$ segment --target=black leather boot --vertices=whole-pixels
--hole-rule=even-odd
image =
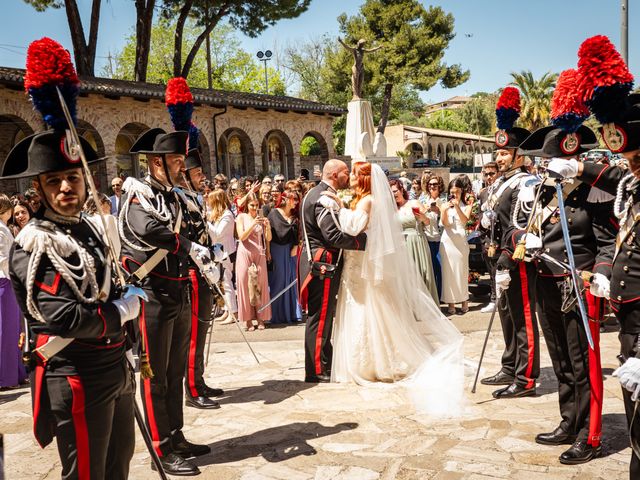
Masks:
[[[571,444],[575,441],[576,435],[570,434],[563,429],[559,425],[555,430],[551,432],[538,434],[535,438],[536,443],[546,445],[554,445]]]
[[[168,475],[183,476],[193,476],[198,475],[201,473],[197,466],[194,465],[180,456],[174,453],[170,453],[160,459],[163,469]],[[152,470],[157,471],[156,465],[152,462],[151,466]]]
[[[590,445],[585,441],[576,441],[571,447],[560,455],[559,459],[562,464],[573,465],[585,463],[601,455],[601,446],[594,447]]]

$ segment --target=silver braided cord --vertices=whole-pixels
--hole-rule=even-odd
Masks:
[[[623,200],[627,192],[633,192],[640,182],[631,172],[621,179],[618,185],[614,202],[614,213],[617,218],[620,219],[620,224],[624,224],[627,220],[627,216],[633,203],[633,195],[629,194],[624,203],[624,208],[623,205]]]
[[[86,303],[94,303],[98,300],[99,292],[96,276],[94,259],[73,237],[66,235],[64,239],[67,249],[62,254],[58,251],[62,246],[57,235],[45,230],[34,227],[24,229],[25,235],[17,242],[30,254],[27,270],[27,297],[26,301],[29,314],[41,322],[46,322],[36,305],[33,294],[36,273],[42,258],[45,253],[54,267],[71,289],[79,302]],[[73,265],[64,259],[76,253],[80,261],[78,265]],[[27,232],[31,234],[28,247],[24,246],[23,238],[27,236]],[[88,286],[90,290],[90,296],[84,296]],[[80,282],[80,288],[76,282]]]

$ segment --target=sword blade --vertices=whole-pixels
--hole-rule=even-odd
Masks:
[[[590,348],[594,351],[594,343],[591,335],[588,317],[583,297],[580,292],[580,285],[578,280],[578,276],[575,265],[575,260],[573,253],[564,201],[562,184],[558,181],[555,186],[557,195],[559,212],[563,237],[567,253],[567,257],[569,264],[571,277],[573,282],[580,314]]]
[[[295,280],[292,282],[277,294],[271,298],[271,300],[266,304],[261,307],[257,310],[257,313],[261,313],[263,311],[290,289],[297,283],[297,279],[293,279]]]

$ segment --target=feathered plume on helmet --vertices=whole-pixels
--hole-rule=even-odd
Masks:
[[[509,86],[504,88],[500,96],[496,105],[496,112],[497,126],[499,130],[508,130],[512,128],[519,117],[521,109],[520,98],[520,93],[518,89],[514,87]]]
[[[68,125],[61,107],[56,88],[59,88],[66,102],[74,122],[76,122],[76,104],[80,82],[70,58],[70,54],[62,45],[47,37],[34,41],[28,46],[26,65],[26,72],[24,80],[24,86],[34,107],[42,116],[46,124],[57,131],[64,131]]]
[[[622,151],[626,147],[627,140],[625,131],[615,124],[621,121],[628,108],[628,98],[633,86],[633,77],[624,61],[614,46],[606,36],[598,35],[585,40],[581,45],[578,52],[579,86],[582,96],[588,108],[603,126],[601,130],[604,141],[612,152]]]
[[[633,87],[633,77],[624,61],[607,36],[599,35],[587,39],[581,45],[578,52],[579,88],[584,101],[599,122],[603,124],[617,121],[626,109],[628,95]]]
[[[575,133],[589,116],[589,111],[583,100],[579,88],[579,76],[578,71],[571,69],[567,69],[559,75],[552,98],[551,105],[551,124],[561,129],[567,133]]]
[[[193,98],[186,80],[181,77],[174,77],[168,81],[165,94],[165,100],[171,119],[173,125],[176,130],[189,132],[189,150],[197,148],[198,142],[198,128],[192,123],[193,105]]]

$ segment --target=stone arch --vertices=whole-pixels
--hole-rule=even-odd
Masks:
[[[446,143],[445,147],[444,158],[445,163],[449,166],[453,166],[452,159],[450,158],[451,156],[452,150],[453,152],[452,146],[450,143]]]
[[[100,158],[105,157],[105,146],[102,137],[95,126],[83,119],[77,118],[76,127],[79,135],[83,137],[94,149]],[[108,185],[106,162],[103,161],[91,166],[90,168],[93,174],[94,182],[98,191],[106,192],[109,184]]]
[[[236,127],[232,127],[224,131],[219,139],[217,148],[222,170],[229,178],[245,176],[250,173],[250,168],[254,170],[252,160],[254,157],[254,150],[253,145],[249,137],[245,131]]]
[[[436,151],[436,158],[439,162],[441,165],[445,165],[445,151],[442,143],[438,143]]]
[[[424,157],[424,151],[423,147],[420,143],[416,141],[408,142],[405,147],[405,151],[408,151],[410,154],[408,158],[409,163],[411,164],[415,161]]]
[[[264,137],[262,143],[262,173],[265,175],[271,175],[281,173],[287,178],[289,178],[289,173],[294,174],[294,160],[293,147],[290,139],[282,130],[270,130]]]
[[[300,170],[305,169],[311,172],[318,166],[322,167],[329,159],[329,147],[324,137],[319,133],[315,131],[308,131],[302,138],[300,142]],[[306,138],[311,138],[315,140],[317,146],[316,151],[312,151],[307,155],[302,155],[302,143]],[[293,177],[293,172],[289,169],[289,175]]]
[[[4,160],[13,147],[21,140],[30,135],[35,133],[26,120],[19,116],[11,114],[0,114],[0,164],[4,169]],[[19,190],[21,191],[27,188],[29,182],[25,180],[9,180],[5,181],[0,181],[1,190],[10,195],[13,191]]]
[[[139,160],[135,159],[136,155],[129,153],[129,152],[139,135],[149,129],[147,125],[137,122],[130,122],[121,127],[116,137],[114,146],[116,169],[116,175],[123,178],[129,176],[134,176],[139,177],[143,175],[145,171],[141,171]]]
[[[207,178],[212,179],[212,168],[210,158],[210,150],[209,143],[205,136],[201,132],[198,138],[198,150],[201,156],[203,168],[203,171]]]
[[[434,158],[434,154],[433,147],[431,143],[428,143],[427,148],[427,158],[432,159]]]

